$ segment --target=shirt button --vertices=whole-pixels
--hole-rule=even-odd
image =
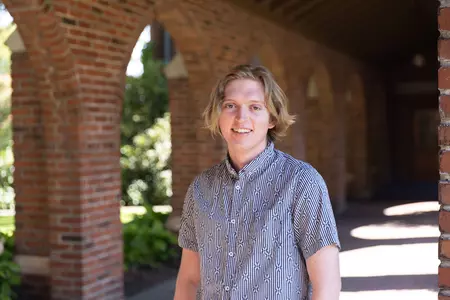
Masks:
[[[235,219],[231,219],[230,223],[231,221],[231,224],[235,224],[236,223]]]
[[[234,256],[234,253],[233,252],[229,252],[229,256],[232,257]]]
[[[234,188],[236,188],[236,190],[240,190],[240,186],[238,185]]]
[[[225,291],[229,291],[230,289],[230,287],[229,286],[225,286]]]

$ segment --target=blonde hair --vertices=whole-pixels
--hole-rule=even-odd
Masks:
[[[211,94],[209,103],[203,114],[206,127],[210,130],[213,135],[220,133],[219,122],[218,122],[224,97],[225,88],[231,81],[241,79],[250,79],[261,82],[264,88],[265,99],[267,108],[269,112],[271,121],[275,126],[268,130],[268,138],[272,141],[277,141],[286,135],[287,128],[295,122],[295,117],[289,114],[287,108],[288,100],[284,92],[276,82],[273,76],[269,70],[263,66],[241,65],[237,65],[230,70],[223,78],[218,81]]]

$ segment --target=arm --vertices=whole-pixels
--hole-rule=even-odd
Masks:
[[[174,300],[195,300],[197,291],[200,281],[200,264],[199,257],[198,253],[187,249],[183,249],[182,254],[181,263],[176,283],[176,286]]]
[[[307,269],[312,285],[312,300],[338,300],[341,288],[340,270],[339,263],[339,251],[337,247],[332,245],[322,248],[306,260]]]
[[[196,211],[194,197],[194,184],[191,184],[188,189],[184,202],[180,225],[180,229],[178,238],[179,246],[183,248],[180,266],[177,278],[174,300],[195,300],[197,291],[200,281],[200,261],[196,236],[195,222],[196,216]]]
[[[312,285],[312,300],[338,300],[341,287],[339,264],[339,256],[340,244],[336,225],[333,212],[326,185],[322,177],[314,168],[306,169],[298,186],[298,190],[294,200],[293,220],[294,222],[294,231],[299,249],[305,259],[307,271]]]

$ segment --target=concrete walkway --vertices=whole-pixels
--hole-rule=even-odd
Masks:
[[[407,204],[396,201],[385,204],[350,204],[350,209],[337,219],[340,237],[343,248],[340,255],[342,285],[341,300],[377,300],[381,299],[386,300],[406,299],[411,300],[436,300],[437,296],[438,244],[439,231],[437,224],[437,216],[438,206],[436,202],[420,202],[412,204]],[[175,284],[175,278],[128,299],[133,300],[172,300]]]

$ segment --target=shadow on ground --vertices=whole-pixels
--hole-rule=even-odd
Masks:
[[[437,299],[438,244],[439,233],[438,224],[438,205],[436,201],[411,202],[403,201],[390,201],[388,202],[374,202],[362,204],[351,203],[348,210],[343,214],[337,217],[337,222],[342,245],[341,258],[342,293],[341,300],[370,298],[371,293],[387,300],[394,299],[407,299],[416,292],[422,292],[421,299]],[[373,292],[383,292],[382,296]]]

